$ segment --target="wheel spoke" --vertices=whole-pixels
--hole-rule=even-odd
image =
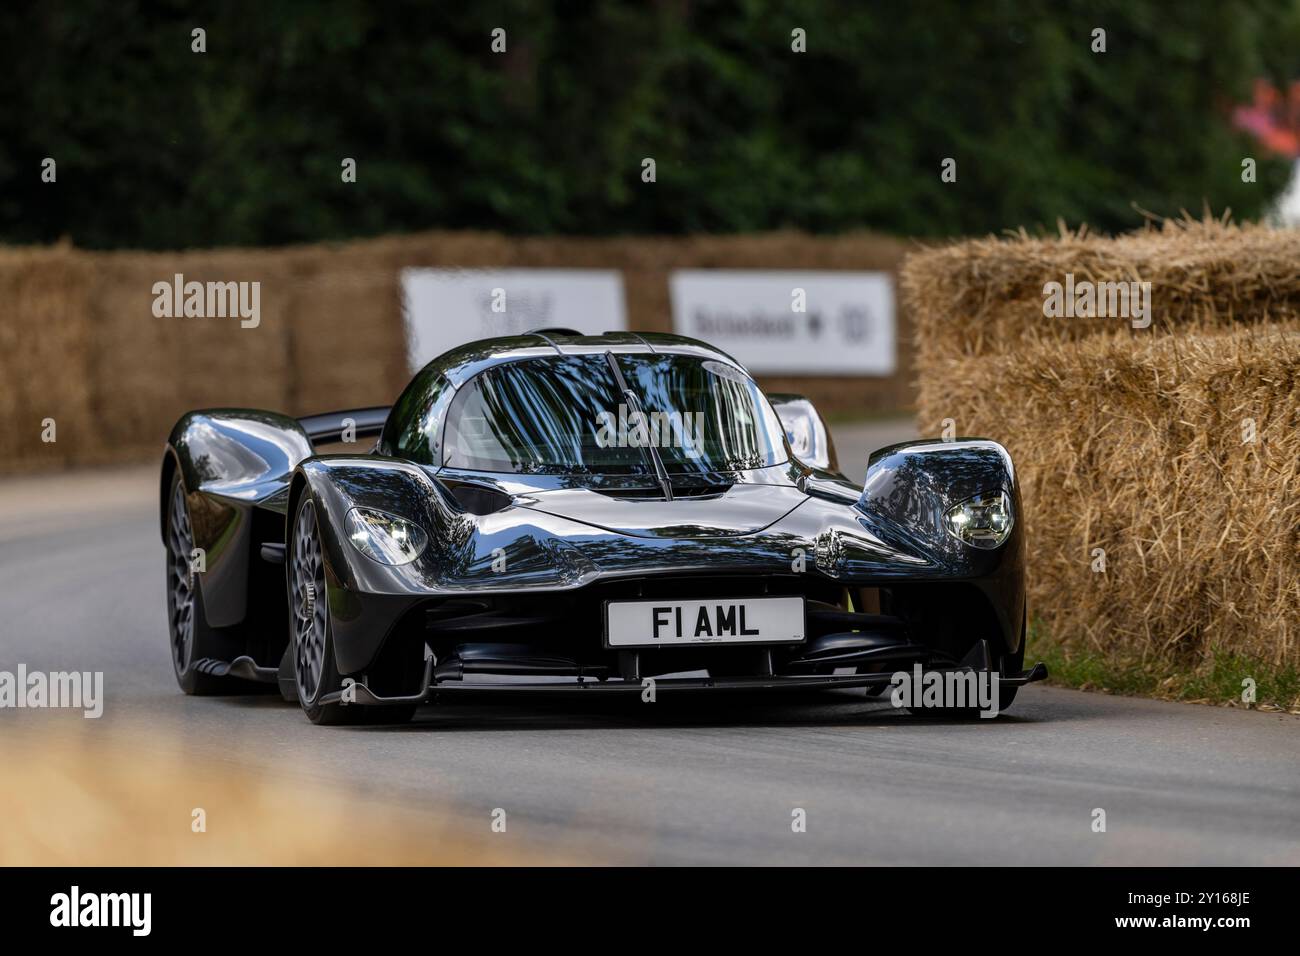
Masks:
[[[183,674],[189,666],[193,653],[194,615],[194,583],[191,579],[189,563],[194,546],[183,485],[178,482],[174,490],[170,504],[167,536],[169,619],[173,649],[174,665],[178,674]]]
[[[312,701],[319,691],[324,665],[326,640],[329,624],[323,558],[313,502],[307,500],[300,506],[291,539],[290,572],[290,600],[293,606],[292,634],[295,645],[294,651],[295,673],[300,695],[304,701]]]

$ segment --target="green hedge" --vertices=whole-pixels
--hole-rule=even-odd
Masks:
[[[66,236],[82,246],[163,248],[271,244],[437,228],[480,228],[532,234],[682,233],[865,227],[905,235],[977,234],[1023,224],[1052,226],[1058,216],[1108,231],[1137,224],[1137,206],[1161,214],[1231,207],[1238,218],[1254,218],[1279,189],[1289,169],[1229,127],[1230,104],[1249,99],[1253,79],[1289,69],[1300,42],[1300,7],[1294,0],[1173,4],[1031,0],[871,2],[637,2],[377,3],[372,0],[214,4],[200,13],[180,3],[89,0],[11,8],[0,23],[7,89],[0,101],[0,242],[50,241]],[[1258,183],[1242,184],[1239,165],[1246,154],[1259,159]],[[40,163],[48,155],[58,162],[57,184],[40,184]],[[358,160],[358,182],[340,182],[342,157]],[[957,183],[939,181],[944,157],[957,158]],[[491,30],[507,30],[506,53],[490,52]],[[640,181],[644,157],[657,160],[657,183]],[[206,29],[207,53],[190,51],[194,27]],[[1090,51],[1092,30],[1106,29],[1107,53]],[[794,28],[806,30],[807,53],[790,50]]]

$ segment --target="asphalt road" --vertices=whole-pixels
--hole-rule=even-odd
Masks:
[[[1010,714],[969,724],[922,721],[851,692],[774,701],[731,696],[658,702],[574,700],[460,702],[426,708],[403,728],[318,728],[277,698],[187,698],[176,689],[168,658],[154,470],[137,468],[47,478],[0,480],[0,670],[104,670],[106,713],[88,732],[121,737],[144,725],[177,735],[192,753],[292,774],[306,786],[358,788],[376,805],[448,806],[465,827],[486,828],[494,807],[508,810],[511,834],[556,845],[580,844],[614,861],[666,863],[1045,864],[1300,864],[1300,721],[1296,717],[1105,696],[1037,686],[1023,690]],[[46,711],[0,711],[0,731],[68,717]],[[851,446],[880,439],[880,428],[845,432]],[[1106,810],[1106,833],[1092,832],[1095,807]],[[806,811],[806,832],[791,831],[795,808]]]

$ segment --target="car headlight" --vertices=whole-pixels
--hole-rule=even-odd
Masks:
[[[1010,497],[1005,491],[999,491],[977,495],[960,503],[945,512],[945,520],[949,532],[963,542],[973,547],[984,549],[994,549],[1003,544],[1011,533],[1014,522]]]
[[[363,508],[352,508],[346,515],[347,534],[353,545],[369,558],[387,565],[402,565],[414,560],[422,553],[428,542],[428,537],[424,530],[412,522],[380,511]]]

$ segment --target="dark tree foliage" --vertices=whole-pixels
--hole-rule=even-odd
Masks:
[[[80,246],[164,248],[297,242],[434,228],[589,234],[871,229],[923,237],[1051,226],[1058,217],[1104,230],[1128,229],[1142,221],[1134,206],[1164,215],[1230,207],[1239,218],[1257,217],[1282,187],[1289,167],[1231,128],[1227,113],[1261,75],[1281,79],[1300,45],[1300,5],[1294,0],[1189,0],[1179,3],[989,0],[654,2],[378,2],[374,0],[190,4],[132,0],[6,4],[0,16],[0,51],[5,63],[0,118],[0,242],[50,241],[66,236]],[[1258,183],[1241,183],[1244,156],[1258,159]],[[40,183],[41,160],[57,160],[57,184]],[[939,181],[944,157],[957,159],[957,183]],[[358,182],[341,182],[342,158],[357,159]],[[490,52],[491,30],[507,30],[507,53]],[[206,29],[207,53],[190,51],[194,27]],[[806,30],[807,53],[791,52],[791,30]],[[645,157],[657,161],[657,183],[640,179]],[[1096,27],[1106,29],[1107,53],[1090,50]]]

